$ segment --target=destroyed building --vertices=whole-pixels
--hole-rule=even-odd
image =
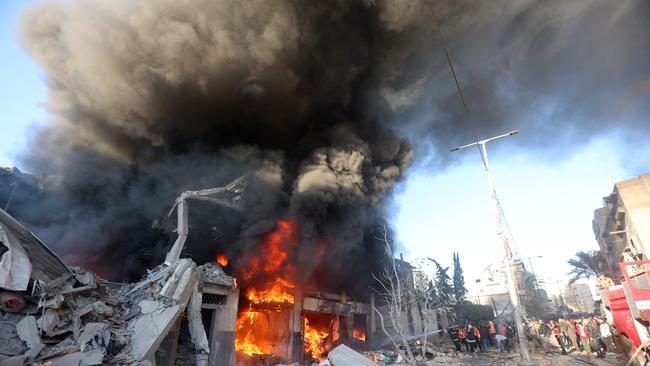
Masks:
[[[0,177],[0,204],[13,197],[8,211],[69,263],[86,268],[108,280],[134,285],[117,285],[98,280],[98,290],[87,289],[69,296],[87,298],[96,292],[116,291],[114,295],[96,298],[109,306],[136,285],[157,278],[142,291],[166,307],[179,306],[169,315],[168,336],[160,341],[158,363],[191,358],[203,346],[200,337],[188,345],[191,317],[176,314],[196,301],[195,296],[170,299],[157,288],[170,279],[158,275],[178,262],[188,264],[187,276],[195,277],[202,300],[199,312],[209,347],[208,359],[261,363],[273,357],[295,360],[322,357],[321,351],[343,341],[355,347],[375,341],[369,285],[385,261],[383,247],[374,240],[371,230],[385,219],[383,203],[410,166],[414,153],[408,138],[397,129],[405,119],[392,117],[392,104],[377,93],[385,81],[407,83],[420,81],[419,72],[397,81],[368,56],[383,58],[389,42],[396,56],[384,59],[403,63],[404,39],[394,39],[378,5],[367,2],[320,4],[286,2],[251,4],[235,2],[177,4],[146,0],[135,2],[37,4],[25,10],[22,33],[26,50],[41,68],[52,90],[50,122],[36,129],[20,163],[26,170],[58,179],[54,189],[22,193],[32,185],[4,186]],[[246,173],[258,180],[241,212],[196,193],[207,187],[220,186]],[[68,24],[84,25],[72,33],[105,35],[120,43],[91,41],[83,48],[62,33]],[[220,269],[234,282],[201,280],[201,264]],[[143,313],[124,321],[121,305],[109,319],[123,319],[113,328],[121,332]],[[103,318],[90,311],[80,319],[101,323]],[[104,362],[113,362],[116,350],[110,342]],[[182,191],[190,195],[180,199],[170,213],[169,205]],[[76,311],[63,302],[60,312]],[[194,57],[177,57],[188,54],[189,47],[197,51]],[[407,53],[418,58],[420,47]],[[144,311],[152,310],[153,303],[144,303]],[[155,356],[138,354],[152,363]],[[95,64],[101,71],[79,66]],[[68,330],[65,316],[60,331]],[[120,342],[133,346],[122,334]]]
[[[648,252],[646,247],[650,241],[650,232],[647,223],[650,218],[650,174],[643,174],[637,177],[622,181],[616,183],[611,194],[603,198],[603,206],[595,210],[592,225],[594,234],[599,246],[600,251],[607,263],[608,269],[608,275],[616,277],[621,275],[617,264],[622,261],[646,260],[644,253]]]
[[[380,329],[373,306],[383,312],[382,304],[375,304],[375,296],[364,294],[333,293],[313,285],[296,286],[297,279],[282,274],[282,267],[292,267],[284,261],[287,249],[296,244],[299,228],[291,220],[279,220],[274,231],[267,234],[261,247],[265,252],[248,264],[230,263],[224,254],[198,267],[191,257],[192,243],[185,244],[190,237],[189,202],[200,201],[238,211],[246,186],[246,178],[242,177],[225,187],[185,192],[180,195],[168,217],[175,221],[174,241],[163,263],[148,271],[141,281],[130,284],[108,282],[89,271],[67,265],[40,240],[5,211],[0,211],[0,240],[3,250],[1,259],[0,286],[2,290],[3,341],[0,346],[0,365],[31,364],[65,365],[69,364],[166,365],[253,365],[273,363],[322,361],[337,345],[346,344],[356,349],[386,343],[385,335]],[[437,330],[440,314],[425,314],[417,307],[407,309],[410,333],[417,334],[423,330],[423,318],[434,319],[427,329]],[[412,266],[403,260],[395,260],[407,289],[413,287]],[[253,280],[261,274],[266,281]],[[232,277],[224,269],[238,275]]]
[[[0,241],[4,250],[0,262],[2,269],[0,273],[2,329],[0,348],[0,365],[44,364],[53,365],[148,364],[173,364],[174,359],[163,356],[160,346],[164,340],[169,343],[170,330],[177,329],[183,313],[187,315],[187,322],[197,364],[207,364],[209,351],[207,336],[201,323],[201,296],[198,283],[208,283],[207,287],[214,285],[223,293],[234,289],[234,280],[222,273],[215,276],[215,269],[199,269],[190,259],[179,259],[167,265],[162,265],[150,271],[142,281],[128,285],[110,283],[83,269],[67,266],[41,241],[4,211],[0,209]],[[210,282],[212,278],[219,278],[217,285]],[[171,346],[164,351],[175,349]],[[211,275],[206,281],[206,273]]]

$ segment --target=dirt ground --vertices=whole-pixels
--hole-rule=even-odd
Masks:
[[[595,353],[591,356],[574,351],[566,355],[561,355],[559,349],[546,353],[537,350],[530,355],[534,364],[540,366],[625,366],[627,362],[627,356],[619,353],[607,353],[606,358],[597,358]],[[485,366],[513,366],[520,365],[518,352],[510,352],[512,353],[500,352],[495,348],[490,347],[486,353],[470,353],[464,352],[458,355],[454,350],[450,357],[430,361],[426,363],[427,366],[438,365],[462,365]],[[436,339],[437,346],[443,349],[453,349],[453,345],[450,341],[442,339]]]

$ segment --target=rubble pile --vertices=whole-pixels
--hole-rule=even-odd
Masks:
[[[90,272],[77,268],[71,268],[71,273],[65,274],[45,284],[35,284],[30,295],[13,293],[22,305],[5,310],[3,314],[4,327],[15,328],[14,336],[0,345],[0,364],[64,365],[137,364],[152,360],[158,347],[175,322],[187,306],[192,341],[201,354],[205,355],[209,352],[207,340],[200,319],[199,308],[201,301],[197,285],[197,267],[191,260],[183,259],[170,266],[160,266],[150,272],[142,281],[132,285],[117,285],[102,280]]]
[[[411,342],[410,346],[416,357],[417,366],[468,365],[495,366],[514,366],[519,365],[519,355],[515,353],[490,352],[482,353],[464,353],[456,351],[451,344],[436,337],[427,342],[425,357],[422,356],[422,345],[419,341]],[[408,365],[395,349],[385,349],[377,351],[368,351],[359,353],[344,345],[340,345],[329,352],[327,359],[318,366],[343,366],[404,365]]]
[[[163,264],[150,271],[142,281],[128,285],[110,283],[83,269],[65,266],[48,248],[4,211],[0,210],[0,264],[2,275],[0,279],[0,366],[31,365],[63,366],[68,365],[148,365],[155,364],[156,351],[175,323],[186,313],[197,366],[207,364],[208,344],[200,313],[199,270],[191,259],[178,259],[174,263]],[[201,270],[213,280],[233,285],[233,280],[221,272],[205,267]]]

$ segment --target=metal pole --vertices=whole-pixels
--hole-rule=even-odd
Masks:
[[[482,142],[481,146],[484,156],[486,169],[488,176],[488,182],[491,195],[493,208],[497,226],[497,236],[501,239],[504,248],[506,264],[506,275],[509,295],[513,308],[514,316],[517,330],[521,356],[524,361],[530,362],[530,356],[528,352],[526,334],[523,325],[520,308],[519,298],[513,273],[513,262],[512,253],[506,236],[503,231],[502,222],[496,192],[493,185],[492,171],[489,166],[486,144]]]
[[[496,231],[497,235],[502,242],[505,255],[507,284],[510,301],[513,306],[513,310],[518,336],[519,349],[522,360],[526,363],[531,364],[530,356],[528,351],[526,334],[524,330],[519,303],[519,299],[513,273],[512,256],[507,236],[504,234],[498,200],[496,192],[494,188],[492,173],[490,168],[486,144],[491,141],[499,138],[511,136],[519,132],[517,130],[512,132],[479,141],[450,150],[453,151],[459,150],[468,147],[476,145],[480,147],[481,152],[488,179],[488,186],[496,222]]]

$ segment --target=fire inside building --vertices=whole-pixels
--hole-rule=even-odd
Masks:
[[[2,309],[16,314],[12,323],[18,338],[37,339],[26,343],[29,350],[18,347],[10,350],[0,347],[2,355],[38,360],[56,365],[79,361],[85,364],[122,364],[150,360],[157,365],[214,365],[247,366],[299,362],[306,364],[323,361],[334,347],[343,344],[358,350],[387,342],[385,331],[390,325],[380,326],[377,316],[388,310],[375,302],[375,295],[369,291],[350,293],[323,286],[314,280],[301,278],[292,255],[301,241],[301,229],[296,221],[288,218],[276,219],[272,229],[263,235],[255,250],[236,258],[219,251],[205,259],[201,237],[202,226],[199,217],[208,217],[209,208],[217,208],[217,214],[240,212],[246,193],[248,177],[242,177],[224,187],[184,192],[178,198],[162,226],[169,225],[172,243],[166,253],[164,263],[150,270],[142,280],[128,285],[108,282],[87,271],[66,265],[37,238],[3,210],[0,228],[6,250],[2,257],[3,268],[10,266],[14,278],[2,278],[3,299],[15,299],[14,308]],[[415,314],[423,308],[404,309],[411,319],[410,326],[413,333],[422,333],[424,328],[416,319],[432,319],[431,331],[448,324],[444,313]],[[413,286],[412,266],[396,258],[397,267],[407,287]],[[105,338],[101,343],[70,349],[94,332]],[[43,344],[63,337],[65,344],[34,351],[33,344]],[[328,243],[323,239],[315,256],[324,258]],[[30,302],[38,306],[37,317],[24,313]],[[34,324],[32,334],[25,334],[26,324]],[[204,230],[214,234],[214,227]]]
[[[418,108],[391,90],[421,86],[423,76],[436,69],[433,63],[420,61],[424,52],[439,56],[439,48],[421,33],[431,25],[423,4],[410,10],[412,27],[391,16],[396,9],[365,1],[330,3],[165,2],[147,0],[104,3],[78,1],[35,5],[24,11],[21,34],[25,48],[42,70],[50,90],[48,122],[36,129],[20,167],[42,178],[7,170],[0,172],[0,205],[66,261],[48,276],[25,276],[23,282],[5,289],[40,309],[15,320],[25,321],[19,329],[36,329],[47,342],[34,338],[33,349],[47,343],[45,350],[27,355],[46,362],[63,357],[90,358],[97,363],[129,364],[155,358],[158,365],[180,360],[259,364],[271,356],[285,361],[318,359],[339,342],[360,348],[383,337],[373,306],[372,275],[387,266],[385,246],[372,231],[386,221],[385,202],[411,165],[415,152],[403,125]],[[250,173],[244,196],[210,190]],[[99,333],[109,344],[96,354],[83,340]],[[67,264],[87,268],[110,283],[75,271]],[[445,130],[434,137],[441,142],[456,135],[456,130]],[[154,329],[143,325],[153,317],[163,326]],[[45,291],[26,291],[31,283],[43,284]],[[16,348],[6,356],[25,355]],[[376,296],[379,311],[383,301]]]

